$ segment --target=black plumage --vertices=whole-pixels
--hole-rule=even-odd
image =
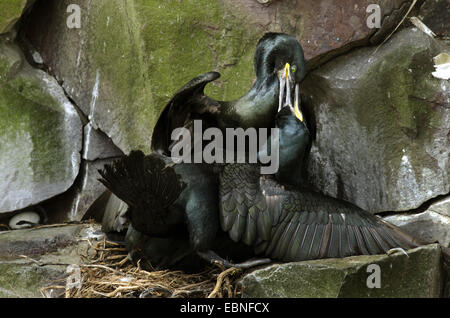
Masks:
[[[405,233],[368,212],[346,202],[325,196],[306,189],[293,188],[288,185],[282,185],[273,179],[261,176],[257,165],[247,164],[232,164],[225,166],[220,178],[220,218],[222,229],[229,233],[230,238],[236,242],[240,241],[255,247],[255,251],[271,258],[286,261],[291,261],[335,257],[342,257],[365,254],[382,254],[392,248],[400,247],[406,249],[418,246],[417,242]],[[251,196],[243,196],[242,193],[251,193]]]
[[[152,151],[169,155],[174,142],[171,138],[172,131],[176,128],[183,127],[191,129],[193,120],[198,119],[202,120],[204,129],[211,127],[217,127],[221,129],[229,127],[241,127],[245,129],[250,127],[259,128],[273,127],[275,116],[280,106],[280,95],[284,86],[280,88],[280,80],[286,67],[288,67],[290,72],[289,79],[286,78],[286,87],[292,87],[290,91],[294,91],[293,87],[303,80],[306,73],[303,52],[300,44],[294,37],[280,33],[268,33],[259,40],[255,53],[254,64],[256,80],[249,92],[237,100],[233,101],[217,101],[204,94],[204,87],[221,76],[218,72],[211,72],[203,74],[191,80],[178,91],[174,95],[165,107],[158,120],[152,136]]]
[[[110,165],[101,172],[103,184],[130,206],[127,215],[132,223],[126,238],[130,249],[141,248],[147,257],[164,266],[198,255],[206,259],[212,250],[220,251],[223,256],[230,256],[238,249],[248,256],[265,255],[273,259],[288,261],[367,254],[379,254],[397,246],[406,249],[419,245],[413,238],[375,216],[351,204],[313,192],[305,188],[300,176],[303,160],[310,138],[306,123],[300,110],[298,84],[304,76],[304,65],[302,49],[295,38],[282,34],[269,33],[259,41],[255,55],[255,68],[257,80],[248,93],[237,101],[227,102],[215,101],[202,92],[206,84],[218,78],[219,74],[215,72],[206,73],[192,80],[180,89],[169,102],[161,115],[155,128],[152,140],[153,154],[146,156],[137,150]],[[280,164],[278,172],[272,176],[261,176],[259,164],[233,164],[215,165],[182,163],[174,164],[168,156],[173,145],[171,138],[172,130],[179,127],[192,128],[193,119],[202,119],[205,127],[279,127],[279,144]],[[241,247],[245,245],[252,248],[253,252]]]
[[[274,176],[261,176],[258,164],[227,164],[219,176],[220,219],[222,230],[229,233],[230,238],[236,242],[241,241],[248,245],[254,246],[256,253],[284,261],[292,261],[369,254],[381,254],[398,247],[405,249],[416,247],[421,243],[394,226],[352,204],[311,191],[298,181],[303,159],[310,137],[306,123],[295,116],[295,109],[285,107],[276,115],[276,124],[280,131],[280,165],[278,173]]]
[[[228,235],[232,242],[244,244],[253,248],[255,253],[246,252],[248,256],[263,255],[276,260],[291,261],[369,254],[382,254],[395,247],[406,249],[418,246],[418,242],[394,226],[367,212],[349,203],[314,192],[303,187],[293,186],[286,182],[281,183],[273,176],[261,175],[259,164],[228,164],[217,166],[198,164],[166,164],[170,159],[155,153],[146,157],[140,152],[133,152],[102,171],[103,183],[120,198],[129,204],[131,222],[133,229],[129,237],[146,234],[145,247],[151,256],[167,260],[168,255],[161,255],[158,245],[147,237],[167,237],[171,248],[163,249],[174,260],[193,257],[196,252],[203,252],[215,249],[220,229]],[[290,116],[296,120],[278,120],[280,130],[291,130],[299,132],[293,138],[306,140],[292,142],[288,149],[302,157],[308,143],[309,133],[299,133],[307,128],[286,106],[278,113],[282,117]],[[221,252],[225,255],[233,252],[234,245],[227,242]],[[280,143],[280,154],[286,153],[285,143]],[[280,161],[291,167],[290,160]],[[174,187],[167,193],[163,193],[167,187]],[[290,159],[297,163],[296,155]],[[137,246],[135,238],[132,246]]]

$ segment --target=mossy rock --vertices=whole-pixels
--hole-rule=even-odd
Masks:
[[[80,118],[75,110],[56,81],[43,71],[32,68],[24,59],[18,47],[6,36],[1,36],[0,42],[0,123],[0,189],[2,196],[0,203],[0,213],[18,210],[45,200],[65,191],[72,185],[79,171],[82,130]]]
[[[339,3],[322,12],[322,6],[316,1],[306,1],[298,4],[274,2],[268,7],[253,0],[224,1],[220,0],[167,0],[99,0],[95,1],[73,0],[46,0],[37,3],[23,25],[23,32],[40,54],[46,64],[63,84],[66,91],[88,118],[94,127],[106,133],[121,150],[127,153],[134,148],[149,153],[153,128],[162,109],[176,91],[193,77],[214,70],[223,74],[220,79],[207,86],[206,93],[218,100],[232,100],[241,97],[251,86],[254,78],[253,57],[257,41],[266,32],[285,32],[296,36],[304,45],[306,55],[311,58],[345,46],[350,47],[349,42],[362,43],[377,31],[365,27],[366,14],[364,6],[368,0],[358,2],[358,6],[351,5],[351,10],[346,10],[349,4]],[[73,13],[66,12],[69,5],[79,5],[81,28],[68,28],[67,21]],[[321,21],[329,19],[330,11],[348,12],[332,23]],[[383,14],[389,16],[402,2],[396,1],[385,6]],[[331,34],[322,40],[323,45],[316,45],[317,30]],[[317,19],[318,13],[323,14],[324,19]],[[334,32],[338,25],[343,32]],[[348,25],[348,18],[353,24],[353,28]]]
[[[385,297],[389,298],[404,297],[438,297],[442,296],[444,279],[441,248],[437,243],[407,251],[408,256],[398,253],[391,255],[358,256],[339,259],[328,259],[271,265],[254,271],[244,277],[240,282],[243,287],[243,298],[251,298],[267,297],[271,298],[288,297],[313,298],[358,297]],[[375,275],[380,274],[378,279]]]
[[[71,225],[0,232],[0,298],[9,297],[19,298],[57,296],[61,296],[61,289],[55,290],[48,289],[46,294],[41,292],[44,287],[59,285],[64,285],[67,276],[68,266],[81,265],[85,257],[90,254],[87,239],[95,243],[96,239],[102,239],[104,237],[95,233],[101,228],[97,225],[84,224],[82,225]]]
[[[222,4],[215,1],[199,0],[187,1],[180,5],[179,1],[136,0],[132,1],[106,0],[92,1],[50,0],[37,3],[24,26],[25,33],[58,78],[63,81],[63,87],[80,108],[94,127],[106,133],[120,149],[126,152],[137,148],[149,153],[153,127],[162,109],[175,91],[195,76],[213,70],[221,70],[222,78],[207,89],[208,93],[219,99],[233,99],[241,96],[251,87],[253,79],[253,52],[262,31],[254,32],[248,28],[244,19],[228,14]],[[69,4],[79,4],[81,15],[81,28],[68,29],[66,22],[69,15],[66,11]],[[52,17],[50,24],[47,16]]]
[[[10,31],[14,24],[21,16],[23,11],[27,4],[28,0],[2,0],[0,3],[0,34]]]

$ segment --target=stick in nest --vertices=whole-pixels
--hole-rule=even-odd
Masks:
[[[81,290],[69,289],[66,294],[67,297],[184,297],[236,297],[237,293],[234,284],[237,275],[241,270],[234,268],[227,269],[215,267],[210,267],[199,273],[189,274],[181,271],[161,270],[155,270],[149,265],[150,271],[142,269],[141,265],[147,260],[138,261],[135,266],[128,260],[126,249],[105,240],[94,244],[88,240],[89,247],[94,251],[87,260],[87,264],[80,265],[83,284]],[[116,261],[122,258],[120,262]]]
[[[236,273],[241,271],[242,270],[232,267],[224,271],[223,271],[218,275],[216,284],[213,290],[208,296],[207,298],[215,298],[217,294],[222,286],[222,281],[223,283],[224,278],[229,278],[226,276],[236,274]]]

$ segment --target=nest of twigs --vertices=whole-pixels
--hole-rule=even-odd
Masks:
[[[73,284],[69,277],[62,279],[57,283],[42,289],[43,296],[48,295],[49,290],[59,290],[59,295],[68,298],[97,298],[101,297],[112,298],[156,298],[160,297],[171,298],[189,297],[202,298],[232,298],[239,297],[241,292],[236,283],[243,272],[239,269],[233,268],[225,269],[219,264],[205,268],[203,272],[191,274],[182,271],[164,270],[154,270],[148,261],[141,259],[135,265],[129,260],[127,250],[119,244],[105,240],[93,244],[89,239],[89,253],[83,256],[86,264],[79,265],[79,284]]]

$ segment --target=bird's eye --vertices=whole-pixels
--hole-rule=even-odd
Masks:
[[[291,68],[291,70],[294,74],[296,72],[297,68],[294,64]]]

